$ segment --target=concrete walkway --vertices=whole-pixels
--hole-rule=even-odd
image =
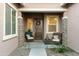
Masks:
[[[41,41],[34,41],[36,42],[29,43],[29,47],[31,48],[29,55],[30,56],[47,56],[46,51],[44,47],[45,46],[43,42]]]
[[[30,52],[29,56],[47,56],[46,51],[44,48],[32,48]]]

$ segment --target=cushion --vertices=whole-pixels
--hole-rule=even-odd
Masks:
[[[27,38],[31,37],[27,34],[27,36],[26,34]]]
[[[58,35],[54,35],[54,39],[51,40],[54,41],[59,42],[60,41],[58,37]]]
[[[29,37],[28,39],[35,39],[33,37]]]
[[[28,35],[26,35],[28,39],[34,39],[34,38],[27,34]]]
[[[59,41],[61,40],[57,39],[53,39],[52,41],[60,42]]]
[[[54,39],[58,39],[58,35],[54,35]]]

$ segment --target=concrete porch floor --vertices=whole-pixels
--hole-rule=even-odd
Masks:
[[[54,48],[58,46],[56,45],[50,45],[52,44],[48,45],[45,45],[43,41],[41,40],[37,40],[33,42],[25,42],[22,47],[17,48],[16,50],[12,52],[9,56],[56,56],[49,51],[50,48]],[[71,56],[72,55],[78,55],[76,52],[72,52],[71,54],[71,51],[69,55]],[[74,54],[72,54],[72,53],[73,53]],[[64,55],[63,54],[63,56],[64,56]]]

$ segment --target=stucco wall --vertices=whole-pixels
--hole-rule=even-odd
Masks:
[[[78,47],[79,43],[79,4],[73,4],[70,8],[69,6],[67,13],[66,11],[64,15],[68,17],[68,27],[67,25],[68,29],[68,46],[74,50],[78,52],[79,52],[79,45]]]
[[[18,45],[18,41],[17,37],[12,38],[5,41],[3,39],[3,26],[4,14],[4,4],[2,3],[0,3],[0,55],[9,55],[15,48],[16,50],[16,48]]]

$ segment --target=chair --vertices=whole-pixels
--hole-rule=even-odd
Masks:
[[[27,42],[28,41],[29,42],[34,40],[34,38],[32,34],[32,32],[25,32],[25,37]]]
[[[59,45],[57,44],[62,44],[62,33],[58,32],[52,34],[48,34],[47,33],[46,38],[44,41],[45,44],[54,44]]]
[[[56,33],[53,33],[53,40],[52,38],[53,43],[60,44],[62,44],[62,33],[58,33],[60,32]]]

